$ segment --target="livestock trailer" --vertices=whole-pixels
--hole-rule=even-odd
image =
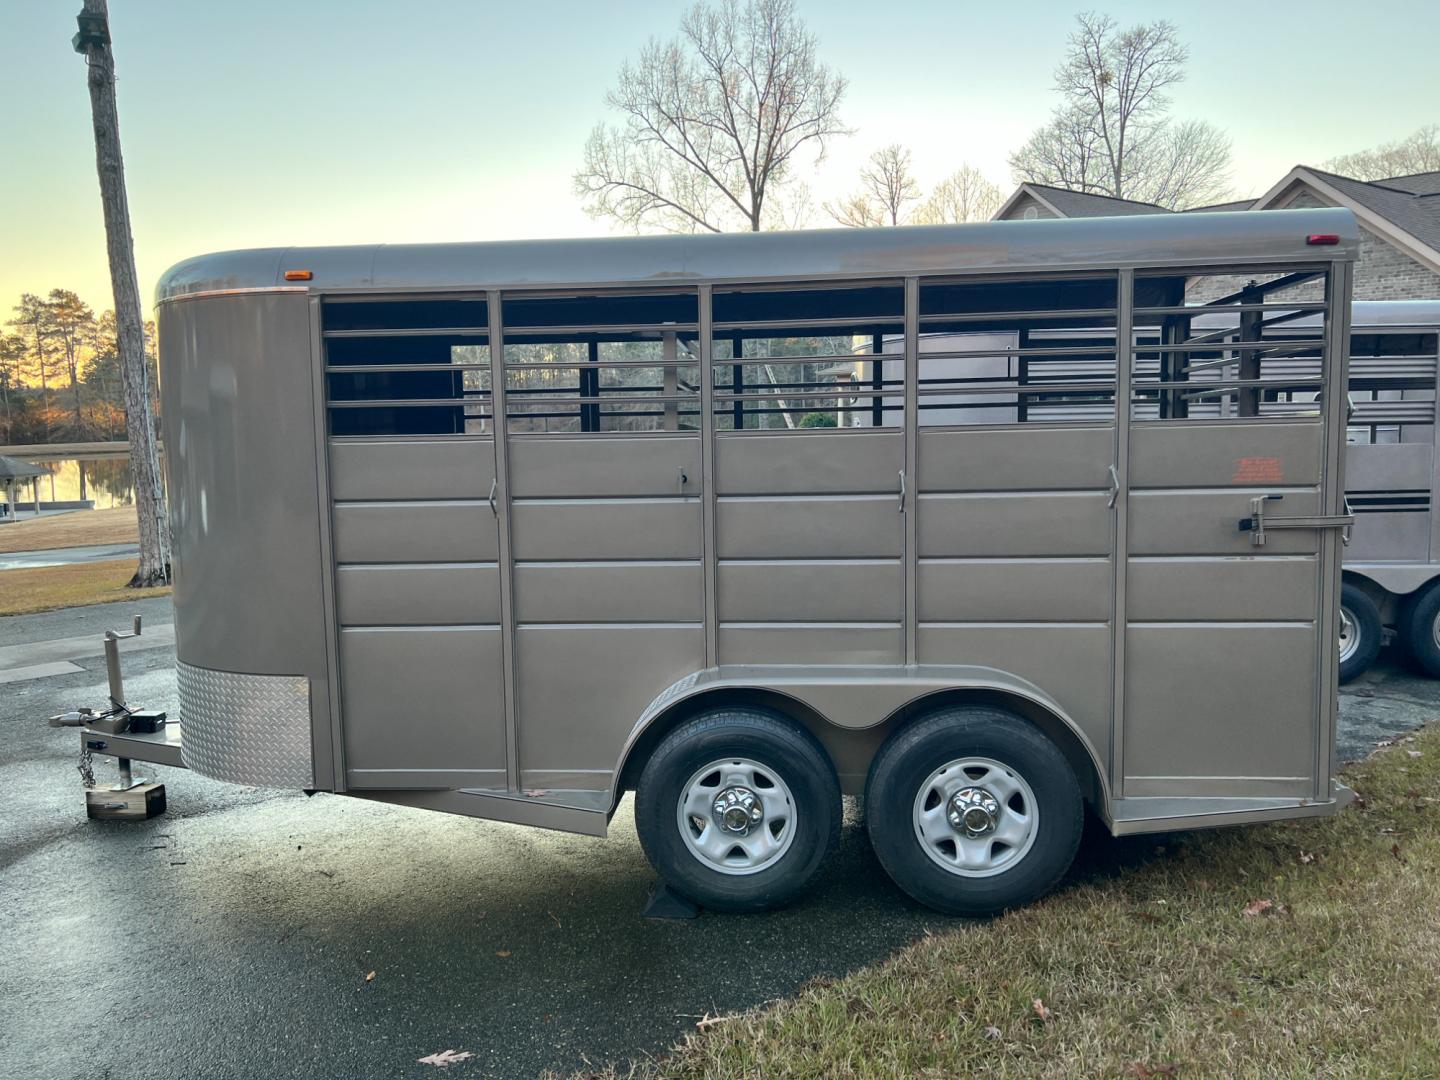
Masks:
[[[1385,641],[1396,640],[1426,672],[1440,677],[1440,532],[1434,528],[1436,370],[1440,345],[1440,304],[1440,300],[1357,301],[1352,304],[1348,388],[1348,415],[1345,478],[1347,509],[1357,521],[1346,537],[1340,619],[1340,682],[1355,679],[1371,666]],[[1314,337],[1322,325],[1319,315],[1297,308],[1271,317],[1262,338],[1279,342]],[[1319,372],[1320,358],[1313,350],[1296,349],[1266,374],[1274,380]],[[1194,325],[1215,332],[1217,341],[1234,342],[1239,331],[1235,315],[1203,314]],[[1312,283],[1302,283],[1282,292],[1281,300],[1315,290]],[[1271,402],[1262,391],[1268,409],[1296,408],[1296,403]]]
[[[1348,211],[1324,209],[812,232],[257,250],[203,256],[172,267],[158,286],[164,429],[175,555],[175,619],[183,763],[220,780],[336,793],[600,836],[627,790],[645,852],[675,890],[716,909],[755,910],[800,892],[839,833],[842,793],[860,795],[881,864],[909,894],[944,911],[987,913],[1048,890],[1073,858],[1087,805],[1117,835],[1331,813],[1349,796],[1333,779],[1350,282],[1359,234]],[[1313,330],[1275,343],[1264,332],[1301,308]],[[1195,324],[1213,312],[1238,321],[1225,342]],[[1270,294],[1310,282],[1315,300],[1279,303]],[[1205,306],[1187,302],[1199,281],[1213,288]]]
[[[1356,678],[1374,662],[1383,640],[1393,637],[1429,675],[1440,677],[1440,530],[1434,517],[1440,510],[1436,495],[1436,377],[1440,346],[1440,299],[1407,301],[1358,301],[1353,304],[1349,383],[1351,403],[1345,478],[1348,502],[1356,517],[1352,540],[1345,553],[1341,615],[1341,680]]]

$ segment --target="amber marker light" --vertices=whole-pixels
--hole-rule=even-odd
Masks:
[[[312,279],[313,275],[312,271],[308,270],[286,270],[283,276],[285,281],[308,281]]]

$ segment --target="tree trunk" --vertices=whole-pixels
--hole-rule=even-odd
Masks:
[[[167,508],[160,467],[152,404],[153,396],[144,351],[143,326],[118,129],[114,63],[109,42],[107,0],[83,0],[83,15],[105,20],[106,33],[85,35],[79,45],[87,60],[98,175],[105,223],[131,463],[134,474],[140,537],[139,567],[129,583],[132,588],[169,583],[171,555]]]

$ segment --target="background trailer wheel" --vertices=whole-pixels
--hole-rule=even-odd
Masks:
[[[1358,677],[1371,667],[1379,653],[1383,638],[1381,617],[1377,606],[1361,588],[1352,584],[1343,584],[1341,598],[1339,648],[1339,682],[1346,683]]]
[[[1083,805],[1078,781],[1057,746],[1021,717],[990,707],[961,707],[940,711],[899,730],[882,746],[872,765],[865,798],[869,831],[879,861],[899,886],[918,901],[946,913],[976,916],[993,914],[1037,898],[1055,885],[1074,859],[1083,826]]]
[[[1407,606],[1406,614],[1402,621],[1402,630],[1406,649],[1421,669],[1430,676],[1440,678],[1440,583],[1432,583]]]
[[[660,743],[645,766],[637,786],[635,810],[637,832],[648,859],[673,890],[707,908],[735,912],[761,911],[786,903],[804,888],[838,839],[842,813],[839,785],[833,767],[821,747],[808,732],[778,717],[757,710],[727,709],[705,713],[681,725]]]

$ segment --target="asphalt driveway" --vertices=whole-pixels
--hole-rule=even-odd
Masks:
[[[155,770],[167,784],[170,812],[147,824],[87,824],[74,764],[78,734],[44,727],[44,715],[104,699],[104,673],[97,655],[68,657],[77,671],[0,685],[0,936],[1,1072],[38,1079],[83,1077],[386,1077],[435,1075],[416,1059],[444,1048],[472,1051],[475,1059],[445,1071],[450,1076],[524,1076],[661,1051],[706,1014],[723,1013],[792,993],[805,981],[873,962],[930,929],[959,924],[911,904],[888,882],[854,820],[808,900],[781,913],[744,917],[706,915],[692,922],[652,922],[640,914],[653,877],[636,842],[627,799],[604,841],[346,799],[232,787],[178,770]],[[1343,756],[1363,755],[1374,741],[1428,719],[1440,704],[1440,684],[1383,666],[1344,696]],[[168,599],[0,620],[0,647],[77,637],[126,624],[131,610],[145,611],[148,629],[168,623]],[[124,656],[130,698],[163,708],[174,708],[173,649],[158,644]],[[1107,875],[1153,855],[1154,839],[1119,843],[1100,837],[1088,845],[1076,876]]]

